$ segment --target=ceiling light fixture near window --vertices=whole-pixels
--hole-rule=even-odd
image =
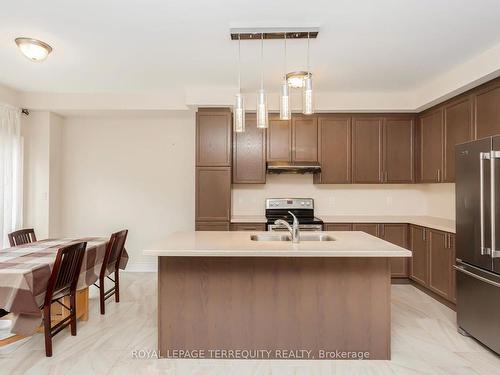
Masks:
[[[52,51],[52,47],[48,44],[42,41],[31,38],[21,37],[15,39],[15,42],[23,54],[29,59],[37,62],[45,60]]]

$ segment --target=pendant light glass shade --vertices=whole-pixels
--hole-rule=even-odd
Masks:
[[[283,120],[289,120],[291,117],[290,98],[289,91],[289,87],[286,78],[281,87],[280,100],[280,119]]]
[[[235,104],[233,112],[234,116],[234,124],[233,122],[234,132],[240,133],[245,131],[245,112],[244,99],[241,93],[237,93],[235,99]]]
[[[259,128],[267,128],[268,126],[268,121],[267,100],[267,96],[265,90],[261,89],[258,93],[257,102],[257,110],[256,114],[257,126]]]
[[[313,114],[314,112],[313,94],[312,85],[312,77],[309,76],[304,79],[304,85],[302,95],[302,108],[303,114],[308,115]]]
[[[233,121],[233,128],[234,132],[241,133],[245,131],[245,108],[243,95],[241,93],[241,55],[240,38],[238,35],[238,92],[235,97],[235,105],[233,111],[234,118]]]

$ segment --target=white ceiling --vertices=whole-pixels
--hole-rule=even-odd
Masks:
[[[311,41],[311,64],[317,90],[326,92],[409,91],[500,43],[500,0],[320,0],[257,0],[247,1],[223,0],[117,0],[53,1],[17,0],[3,3],[0,12],[0,83],[22,91],[62,92],[158,92],[190,87],[236,84],[236,42],[229,40],[229,28],[234,27],[267,27],[312,26],[321,28],[318,39]],[[243,91],[252,91],[259,86],[259,41],[242,42],[243,78]],[[283,69],[283,41],[266,41],[265,46],[265,66],[266,86],[276,92]],[[39,38],[51,44],[55,50],[44,63],[32,63],[22,56],[15,45],[14,38],[19,36]],[[288,71],[305,68],[305,40],[289,41]]]

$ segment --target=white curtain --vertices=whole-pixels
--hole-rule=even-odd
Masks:
[[[22,224],[22,204],[23,200],[22,175],[22,139],[20,133],[20,110],[10,106],[0,104],[0,236],[0,248],[4,248],[9,247],[7,236],[8,233],[21,228]]]

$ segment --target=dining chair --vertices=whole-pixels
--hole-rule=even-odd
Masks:
[[[44,331],[45,339],[46,357],[52,357],[52,338],[58,333],[69,325],[71,328],[71,335],[75,336],[77,331],[76,324],[76,288],[87,243],[85,241],[58,248],[54,265],[48,283],[43,308]],[[51,324],[51,303],[58,303],[65,309],[69,311],[69,315],[53,326]],[[70,306],[68,307],[60,301],[62,298],[70,296]]]
[[[122,256],[126,239],[127,238],[128,230],[123,230],[112,234],[108,243],[105,254],[99,277],[99,284],[94,284],[94,286],[98,287],[100,292],[100,312],[103,316],[105,313],[105,301],[114,294],[115,296],[115,302],[119,302],[120,291],[119,288],[119,270],[120,260]],[[112,281],[113,285],[109,290],[105,290],[105,280],[106,278]],[[109,276],[114,272],[114,280]]]
[[[24,244],[35,242],[37,241],[35,234],[34,229],[24,229],[16,231],[15,231],[9,234],[8,235],[9,242],[11,247],[18,246]]]

